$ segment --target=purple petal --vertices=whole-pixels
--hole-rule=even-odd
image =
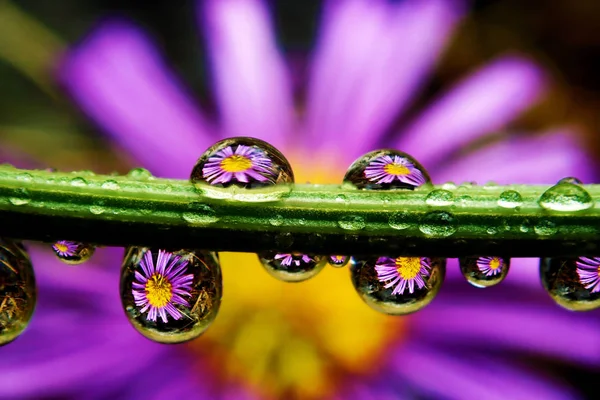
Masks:
[[[480,183],[491,181],[501,184],[512,184],[516,183],[531,184],[552,184],[567,176],[576,176],[584,182],[593,182],[595,174],[593,164],[578,143],[572,131],[563,130],[532,137],[526,137],[512,138],[490,146],[463,157],[444,166],[433,169],[432,176],[436,177],[435,182],[456,181],[474,181]]]
[[[84,111],[144,166],[155,174],[166,177],[183,178],[188,176],[196,160],[214,140],[203,116],[177,80],[168,69],[147,37],[133,25],[124,21],[109,21],[96,30],[81,44],[65,54],[59,69],[60,79]]]
[[[457,85],[428,108],[391,143],[391,147],[405,151],[416,157],[424,165],[434,164],[466,144],[501,128],[531,106],[539,97],[544,87],[542,73],[537,66],[526,60],[516,57],[503,57],[486,66]]]
[[[325,9],[321,39],[317,47],[308,95],[307,128],[310,140],[332,150],[338,147],[342,139],[352,139],[353,145],[346,154],[349,161],[372,149],[397,113],[403,110],[429,73],[448,39],[461,11],[458,2],[441,0],[425,1],[405,1],[395,5],[380,1],[351,0],[335,2]]]
[[[209,46],[217,98],[219,105],[224,130],[228,136],[250,136],[262,139],[277,147],[282,146],[291,131],[294,108],[292,100],[291,84],[286,67],[277,47],[273,28],[269,20],[269,13],[264,3],[257,0],[210,0],[205,2],[204,13],[201,17],[201,25],[205,26]]]

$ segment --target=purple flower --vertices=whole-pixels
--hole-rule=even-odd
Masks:
[[[375,265],[375,269],[380,282],[386,282],[384,288],[389,288],[396,285],[391,295],[404,294],[407,286],[410,294],[414,293],[416,283],[417,289],[422,289],[426,285],[423,278],[429,277],[429,272],[431,268],[429,259],[416,257],[399,257],[397,258],[379,257]]]
[[[499,257],[479,257],[476,262],[478,269],[487,276],[493,276],[501,273],[505,266],[503,259]]]
[[[254,179],[260,182],[264,182],[270,179],[267,175],[274,175],[271,166],[271,161],[260,149],[242,145],[238,145],[234,151],[231,145],[223,149],[210,156],[202,171],[203,176],[210,184],[228,183],[234,178],[240,182],[248,183],[249,179]],[[275,177],[271,176],[272,180]]]
[[[393,158],[388,155],[384,155],[374,160],[369,163],[364,172],[366,178],[378,184],[385,183],[391,183],[395,180],[411,185],[418,186],[424,184],[426,180],[421,171],[417,168],[407,159],[394,154]]]
[[[344,266],[347,262],[349,257],[348,256],[340,255],[332,255],[328,257],[328,262],[331,264],[335,266]]]
[[[58,275],[53,261],[37,251],[32,252],[39,283],[39,307],[27,332],[3,351],[0,367],[0,397],[112,397],[118,392],[121,397],[270,398],[393,398],[574,398],[579,394],[559,377],[534,369],[546,363],[527,363],[537,358],[596,369],[600,364],[600,326],[596,313],[572,314],[551,303],[538,282],[538,259],[517,259],[505,282],[484,294],[465,283],[455,260],[449,260],[445,283],[437,298],[425,309],[407,317],[391,319],[368,309],[336,268],[326,268],[315,278],[298,285],[285,284],[267,275],[254,255],[220,253],[228,301],[223,304],[216,323],[200,339],[181,346],[162,346],[146,341],[128,324],[116,292],[119,258],[107,249],[93,259],[96,264]],[[200,154],[221,138],[240,135],[260,138],[276,146],[290,159],[299,182],[339,183],[351,161],[375,148],[392,148],[407,152],[424,165],[437,183],[449,180],[509,183],[553,183],[568,175],[593,183],[593,168],[570,128],[557,128],[539,135],[506,131],[507,125],[539,100],[545,86],[541,69],[523,57],[506,55],[496,59],[461,80],[401,126],[393,126],[412,104],[433,68],[462,12],[453,0],[391,2],[382,0],[334,0],[324,5],[320,32],[314,52],[306,60],[307,79],[293,77],[306,88],[305,102],[297,106],[289,70],[274,35],[266,2],[255,0],[210,0],[199,3],[201,25],[205,30],[218,116],[206,116],[167,66],[147,35],[128,21],[106,21],[80,44],[67,51],[60,69],[61,80],[79,106],[122,148],[157,176],[187,179]],[[488,134],[504,132],[503,140],[487,142]],[[503,160],[501,168],[489,160]],[[453,155],[465,149],[460,160]]]
[[[285,253],[281,254],[276,254],[274,257],[275,260],[280,260],[280,264],[286,266],[291,266],[292,263],[299,267],[303,263],[307,264],[313,261],[311,257],[306,254],[298,254]]]
[[[70,241],[62,240],[54,243],[52,246],[53,249],[58,256],[65,257],[71,257],[75,256],[77,251],[80,244],[76,242]]]
[[[193,274],[186,274],[188,261],[163,250],[159,250],[156,263],[153,262],[152,252],[148,250],[139,264],[140,270],[135,272],[135,279],[132,285],[132,293],[137,307],[141,307],[140,313],[147,313],[147,320],[156,321],[159,315],[164,323],[168,323],[167,313],[175,320],[181,319],[182,315],[175,305],[190,307],[189,302],[182,297],[190,297],[193,280]]]
[[[581,282],[585,288],[591,291],[591,293],[600,292],[600,258],[595,257],[591,258],[584,257],[580,257],[576,263],[577,267],[577,273]]]

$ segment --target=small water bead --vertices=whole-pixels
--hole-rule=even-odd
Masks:
[[[121,272],[120,288],[122,304],[129,320],[138,332],[149,339],[163,343],[180,343],[196,338],[205,331],[214,320],[219,310],[222,294],[222,276],[219,262],[215,253],[198,250],[156,250],[144,247],[129,247],[126,253]]]
[[[558,229],[555,223],[549,220],[541,220],[534,226],[534,230],[538,235],[543,236],[549,236],[555,234],[558,230]]]
[[[330,266],[334,267],[339,268],[346,266],[350,260],[351,257],[342,255],[332,255],[328,256],[327,261],[328,262]]]
[[[425,201],[428,205],[435,206],[448,206],[454,204],[454,196],[452,192],[445,190],[437,189],[430,192],[427,196]]]
[[[141,180],[147,180],[153,177],[151,173],[151,172],[146,169],[142,168],[133,168],[128,172],[127,177],[131,179],[143,181]]]
[[[292,183],[295,179],[290,165],[286,158],[276,149],[268,143],[258,139],[247,137],[236,137],[220,141],[208,149],[198,160],[191,173],[191,182],[195,184],[199,183],[222,187],[228,187],[232,185],[244,188],[252,188],[269,186],[282,183]]]
[[[519,207],[523,204],[523,200],[521,194],[516,191],[512,190],[508,190],[501,193],[497,202],[500,207],[512,209]]]
[[[280,280],[288,282],[300,282],[311,278],[320,272],[326,264],[325,259],[319,256],[295,252],[289,253],[265,252],[258,254],[259,259],[269,274]]]
[[[282,215],[276,214],[271,218],[269,219],[269,223],[273,226],[280,226],[282,225],[284,221],[284,217]]]
[[[583,187],[578,184],[563,182],[550,188],[545,192],[541,196],[537,203],[543,208],[552,211],[571,212],[589,209],[595,204],[591,196]]]
[[[61,240],[54,243],[52,246],[53,251],[58,258],[65,263],[71,265],[75,265],[83,263],[91,258],[95,251],[95,247],[90,244],[73,241]]]
[[[440,289],[445,276],[446,260],[441,258],[417,257],[389,257],[385,256],[363,260],[356,260],[350,269],[352,282],[360,297],[374,310],[391,315],[405,315],[420,310],[431,302]]]
[[[188,205],[188,211],[183,213],[182,216],[185,221],[192,225],[207,225],[212,224],[220,220],[216,213],[214,209],[207,204],[199,202],[190,202]]]
[[[21,243],[6,239],[0,238],[0,346],[9,343],[19,336],[27,326],[35,308],[37,296],[34,273],[30,260]]]
[[[86,186],[88,182],[83,178],[81,177],[78,177],[71,179],[70,182],[71,185],[77,187],[82,187]]]
[[[424,216],[420,225],[419,226],[419,230],[427,236],[436,237],[446,237],[456,233],[456,221],[452,214],[440,211],[435,211],[429,213]]]
[[[567,309],[575,311],[586,311],[600,308],[600,257],[579,257],[577,258],[545,258],[540,260],[540,276],[544,288],[554,300],[558,304]]]
[[[112,190],[116,190],[120,189],[120,187],[118,183],[116,181],[112,180],[108,180],[104,182],[103,182],[101,186],[104,189]]]
[[[344,178],[344,182],[353,184],[356,188],[373,190],[406,189],[412,190],[426,183],[430,183],[431,179],[425,169],[414,158],[407,154],[399,151],[388,149],[383,149],[370,152],[359,158],[350,166]]]
[[[365,228],[366,224],[364,218],[360,216],[352,215],[348,215],[343,217],[338,221],[338,225],[343,229],[348,230],[361,230]]]
[[[481,288],[493,286],[504,280],[508,272],[510,265],[510,259],[506,257],[492,256],[488,257],[467,257],[459,259],[460,268],[463,275],[469,283],[476,287]]]

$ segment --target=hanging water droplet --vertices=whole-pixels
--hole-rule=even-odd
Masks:
[[[352,282],[359,295],[368,305],[377,311],[392,315],[404,315],[420,310],[431,302],[440,289],[445,276],[446,260],[440,258],[418,257],[380,257],[364,260],[356,260],[350,269]]]
[[[590,194],[581,186],[577,184],[569,183],[560,183],[550,188],[545,192],[543,193],[538,201],[539,205],[547,210],[569,212],[584,210],[592,207],[594,203]]]
[[[456,232],[455,220],[451,213],[439,211],[435,211],[429,213],[424,216],[420,225],[419,226],[419,230],[428,236],[437,237],[448,237]]]
[[[574,184],[579,185],[583,185],[583,182],[577,178],[575,177],[565,177],[558,181],[557,184],[566,183]]]
[[[152,178],[152,176],[151,172],[146,169],[142,168],[133,168],[128,172],[127,176],[131,179],[138,180],[138,181],[147,180],[151,178]]]
[[[510,264],[510,258],[494,256],[492,257],[468,257],[459,259],[461,272],[468,282],[474,286],[481,288],[493,286],[504,280],[508,272]]]
[[[347,265],[351,258],[352,257],[341,255],[332,255],[328,256],[327,261],[328,262],[330,266],[334,267],[339,268],[343,267]]]
[[[322,257],[308,254],[294,252],[288,253],[265,252],[258,255],[262,264],[269,274],[280,280],[288,282],[298,282],[306,280],[314,276],[323,269],[325,263]]]
[[[545,258],[540,260],[540,273],[542,284],[545,289],[557,304],[567,309],[577,311],[585,311],[600,308],[600,257],[579,257],[577,258]]]
[[[83,178],[81,177],[78,177],[71,179],[70,182],[71,185],[77,187],[83,187],[87,185],[87,181]]]
[[[345,215],[338,221],[338,225],[343,229],[348,230],[359,230],[364,229],[366,225],[363,217],[354,215]]]
[[[120,187],[118,183],[116,181],[112,180],[106,180],[106,181],[102,183],[101,187],[104,189],[112,190],[116,190],[120,189]]]
[[[428,174],[421,164],[417,162],[414,158],[407,154],[396,150],[385,149],[370,152],[357,159],[349,168],[344,178],[344,182],[349,183],[360,189],[380,190],[395,189],[413,189],[431,181]]]
[[[501,193],[497,202],[500,207],[507,208],[516,208],[521,206],[523,202],[522,196],[516,191],[512,190],[508,190]]]
[[[144,336],[152,340],[163,343],[180,343],[196,338],[206,330],[216,317],[222,297],[222,279],[220,266],[216,254],[197,250],[154,250],[143,247],[132,247],[127,249],[121,272],[120,290],[123,307],[130,322]]]
[[[96,248],[91,244],[65,240],[61,240],[56,242],[52,245],[52,249],[57,257],[66,264],[75,265],[83,263],[91,258]]]
[[[425,201],[428,205],[435,206],[445,206],[452,205],[454,201],[454,196],[452,192],[445,190],[436,189],[430,192],[427,196]]]
[[[191,182],[195,184],[201,183],[221,187],[228,187],[232,185],[245,188],[252,188],[269,186],[282,183],[291,183],[295,180],[289,163],[282,153],[266,142],[258,139],[247,137],[236,137],[220,141],[208,149],[198,160],[191,173]]]
[[[35,308],[37,296],[34,273],[29,257],[20,243],[7,239],[0,238],[0,346],[9,343],[19,336],[27,326]]]

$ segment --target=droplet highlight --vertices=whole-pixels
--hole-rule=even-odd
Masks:
[[[95,246],[91,245],[91,244],[65,240],[61,240],[56,242],[52,245],[52,249],[57,258],[66,264],[73,265],[82,264],[91,258],[95,251]]]
[[[508,190],[501,193],[497,202],[499,206],[504,208],[513,209],[522,206],[523,200],[521,194],[516,191],[512,190]]]
[[[547,210],[565,212],[572,212],[584,210],[591,208],[594,204],[593,200],[590,194],[580,185],[566,182],[560,183],[550,188],[542,194],[538,202],[541,207]]]
[[[318,274],[324,267],[325,263],[322,257],[309,254],[295,252],[287,253],[265,252],[258,254],[259,259],[266,270],[269,274],[278,279],[287,282],[300,282],[311,278]]]
[[[545,258],[540,260],[540,275],[543,287],[554,301],[559,305],[569,310],[576,311],[587,311],[600,308],[600,257],[580,257],[576,258]]]
[[[483,256],[481,257],[467,257],[459,259],[460,269],[462,274],[469,283],[474,286],[480,288],[490,287],[498,284],[503,281],[508,273],[510,265],[510,258],[495,256]]]
[[[430,192],[427,196],[425,200],[427,205],[434,206],[448,206],[454,204],[454,196],[452,192],[445,190],[437,189]]]

